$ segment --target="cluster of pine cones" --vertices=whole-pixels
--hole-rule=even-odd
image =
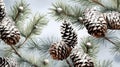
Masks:
[[[20,37],[20,33],[19,32],[15,25],[15,24],[10,18],[6,16],[5,8],[5,4],[4,4],[3,0],[0,0],[0,36],[1,40],[2,40],[8,45],[14,45],[19,42]],[[17,64],[15,60],[8,58],[0,57],[0,67],[17,67]]]
[[[4,4],[3,0],[0,0],[0,37],[6,44],[10,45],[14,45],[19,42],[20,36],[20,34],[18,30],[15,25],[15,24],[10,18],[6,16],[5,8],[5,4]]]
[[[92,61],[91,62],[91,58],[87,58],[90,57],[88,55],[83,53],[78,53],[82,51],[74,52],[72,51],[75,51],[71,49],[75,49],[76,46],[78,42],[77,43],[78,39],[77,41],[77,35],[72,26],[71,23],[65,21],[65,22],[62,23],[61,28],[61,34],[62,40],[60,42],[52,43],[49,49],[50,55],[51,55],[53,59],[58,60],[62,60],[67,59],[70,55],[70,59],[72,60],[74,67],[94,67],[94,65]]]
[[[100,37],[104,37],[107,31],[107,29],[115,30],[119,30],[120,28],[120,19],[119,21],[120,17],[120,13],[119,12],[111,11],[103,13],[99,11],[94,8],[89,9],[91,8],[87,9],[86,9],[84,13],[83,22],[85,26],[88,31],[89,34],[95,37],[99,38]]]
[[[61,28],[61,34],[62,40],[59,42],[51,44],[50,51],[49,49],[51,56],[54,58],[52,59],[61,60],[66,59],[71,53],[71,51],[75,46],[77,43],[77,35],[73,29],[70,23],[65,21],[65,22],[62,23]]]

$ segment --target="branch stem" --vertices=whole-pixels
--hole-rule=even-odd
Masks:
[[[94,2],[100,5],[105,8],[107,8],[101,3],[97,1],[99,0],[91,0]]]
[[[28,36],[26,36],[26,38],[24,42],[17,47],[20,48],[27,40],[31,35],[34,29],[34,26]]]
[[[33,65],[31,66],[38,67],[37,65],[33,64],[30,62],[26,60],[21,56],[13,45],[10,45],[10,47],[14,50],[16,55],[18,55],[18,57],[19,57],[26,62],[28,62],[28,63]]]
[[[20,13],[19,9],[14,19],[15,23],[16,21],[20,14]]]
[[[22,56],[17,52],[16,48],[12,45],[10,45],[11,47],[20,58],[22,58]]]
[[[73,67],[72,66],[68,60],[66,58],[66,61],[69,66],[69,67]]]
[[[115,46],[118,47],[116,44],[117,43],[115,43],[108,38],[106,37],[104,37],[104,38]]]
[[[22,44],[18,45],[17,49],[18,48],[19,48],[26,42],[28,38],[26,38]]]

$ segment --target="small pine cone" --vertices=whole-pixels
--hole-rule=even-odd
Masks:
[[[75,48],[73,47],[78,43],[77,40],[77,34],[76,33],[73,29],[71,24],[65,21],[66,22],[62,23],[61,30],[62,42],[63,40],[66,44],[67,45],[71,48]]]
[[[95,37],[99,38],[100,37],[104,37],[106,32],[107,32],[107,23],[103,14],[98,11],[94,9],[87,9],[84,14],[84,18],[83,22],[85,26],[88,31],[89,34]]]
[[[108,24],[108,29],[112,29],[115,30],[113,29],[119,30],[120,28],[120,13],[119,12],[111,11],[112,12],[108,12],[104,13],[104,15]]]
[[[8,58],[0,57],[0,67],[17,67],[17,63],[14,59],[10,58]]]
[[[75,52],[76,53],[72,53],[70,56],[71,59],[73,63],[74,67],[94,67],[94,64],[91,59],[87,54],[79,52]]]
[[[16,27],[15,27],[14,23],[10,18],[6,17],[3,17],[5,18],[1,21],[0,26],[0,30],[1,38],[3,41],[9,45],[14,45],[19,42],[20,37],[20,33]]]
[[[0,21],[2,21],[2,20],[5,16],[6,15],[5,10],[5,3],[4,5],[3,0],[0,0]]]
[[[58,60],[62,60],[67,58],[70,54],[72,49],[67,46],[62,40],[61,42],[55,43],[52,44],[49,50],[50,54],[51,55],[53,59]]]

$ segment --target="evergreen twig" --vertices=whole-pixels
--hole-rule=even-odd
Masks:
[[[10,47],[14,50],[16,55],[24,61],[30,63],[28,64],[32,64],[32,66],[37,67],[39,67],[37,65],[33,64],[29,61],[26,60],[21,56],[13,45],[10,45]]]
[[[97,43],[95,43],[93,38],[89,37],[84,37],[86,38],[82,38],[80,42],[81,43],[80,46],[84,52],[85,53],[89,55],[90,56],[95,58],[97,53],[98,53],[98,48]]]
[[[107,8],[101,3],[97,1],[99,0],[91,0],[94,2],[100,5],[105,8]]]
[[[118,47],[116,44],[117,43],[115,43],[108,38],[106,37],[104,37],[104,38],[115,46]]]
[[[22,44],[18,45],[18,49],[19,48],[25,43],[32,33],[33,29],[32,30],[30,33],[25,39]]]
[[[19,1],[17,2],[12,6],[10,15],[9,15],[13,20],[14,21],[17,23],[18,21],[22,21],[26,19],[31,12],[30,11],[28,2],[27,4],[26,1],[22,0],[21,1],[20,3]],[[20,8],[21,7],[23,8]]]
[[[119,0],[116,0],[117,4],[117,8],[118,10],[120,3],[119,5]]]
[[[112,67],[112,61],[108,60],[104,60],[101,62],[102,61],[97,61],[95,65],[95,67]]]
[[[23,35],[25,38],[24,42],[17,47],[20,48],[32,35],[32,34],[36,35],[41,33],[42,27],[46,25],[48,21],[46,20],[45,16],[43,16],[39,14],[38,15],[36,14],[30,22],[30,23],[27,24],[27,27],[26,27]],[[36,27],[37,25],[37,29]]]
[[[10,45],[11,47],[20,58],[22,58],[22,56],[17,52],[16,48],[12,45]]]
[[[20,13],[19,9],[14,19],[15,23],[17,20],[17,19],[19,16],[21,12]]]

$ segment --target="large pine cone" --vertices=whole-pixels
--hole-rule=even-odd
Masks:
[[[59,41],[61,42],[51,44],[51,46],[49,50],[50,54],[51,55],[53,59],[58,60],[62,60],[67,58],[70,54],[72,49],[67,46],[63,41]]]
[[[70,57],[73,63],[74,67],[94,67],[94,64],[91,59],[87,54],[79,52],[75,52],[71,54]]]
[[[84,13],[84,18],[83,22],[85,26],[88,31],[89,34],[95,37],[99,38],[100,37],[104,37],[106,32],[107,32],[107,23],[105,19],[104,15],[95,9],[87,9]]]
[[[66,44],[67,45],[71,48],[75,48],[73,47],[78,43],[77,40],[77,35],[75,31],[73,30],[72,25],[68,22],[64,21],[66,22],[62,23],[61,28],[62,42],[63,40]]]
[[[6,43],[9,45],[14,45],[19,42],[20,37],[20,33],[14,24],[14,23],[10,18],[6,17],[3,17],[5,18],[1,21],[0,25],[0,29],[1,39]]]
[[[105,18],[108,24],[108,29],[119,30],[120,28],[120,13],[119,12],[111,11],[112,12],[108,12],[104,13]]]

